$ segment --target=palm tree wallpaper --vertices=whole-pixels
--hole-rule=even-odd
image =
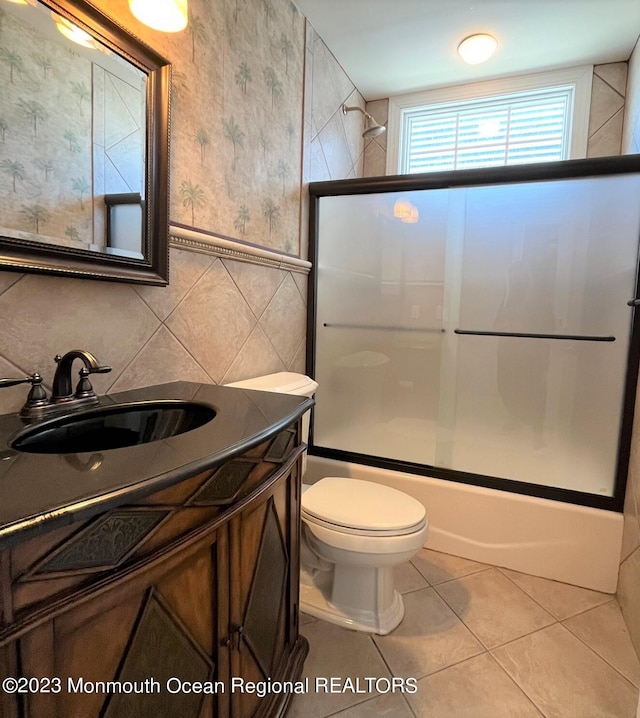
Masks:
[[[75,45],[51,28],[51,33],[35,31],[24,11],[49,19],[46,8],[35,10],[27,6],[8,6],[3,3],[0,7],[0,213],[0,235],[86,249],[102,249],[106,243],[104,193],[142,192],[144,132],[144,77],[139,71],[103,66],[110,58],[95,50],[82,54]]]
[[[291,0],[189,0],[189,24],[183,32],[168,35],[143,26],[131,15],[126,0],[93,0],[96,5],[172,62],[171,127],[171,174],[170,219],[175,223],[289,253],[299,254],[300,191],[301,181],[304,50],[305,21]]]
[[[92,214],[87,204],[87,188],[92,172],[91,143],[91,117],[86,105],[86,96],[91,86],[91,62],[78,62],[78,55],[69,48],[35,37],[29,23],[1,7],[2,19],[0,26],[0,123],[3,129],[0,138],[0,234],[26,239],[32,238],[85,248],[92,242]],[[77,240],[64,233],[68,226],[75,227]]]

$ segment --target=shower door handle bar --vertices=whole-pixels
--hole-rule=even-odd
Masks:
[[[445,333],[445,329],[441,327],[410,327],[394,325],[376,325],[362,324],[340,323],[323,323],[322,327],[331,328],[367,329],[373,330],[392,331],[423,332],[434,333]]]
[[[526,338],[582,341],[605,342],[614,342],[616,338],[612,336],[568,335],[560,334],[529,333],[521,332],[480,331],[472,330],[454,329],[454,333],[461,335],[486,336]]]

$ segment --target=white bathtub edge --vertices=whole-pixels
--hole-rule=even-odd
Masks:
[[[313,483],[325,476],[346,476],[372,481],[394,487],[414,497],[424,505],[430,526],[426,548],[494,565],[607,593],[616,593],[624,518],[619,513],[404,473],[310,456],[304,483]]]

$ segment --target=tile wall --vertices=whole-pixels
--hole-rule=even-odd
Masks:
[[[619,62],[594,66],[588,134],[587,157],[597,157],[615,155],[620,155],[621,149],[627,75],[627,62]]]
[[[341,105],[365,107],[364,99],[310,23],[307,23],[305,75],[304,129],[303,136],[303,189],[311,182],[354,178],[363,176],[365,151],[363,115],[356,111],[344,114]],[[308,194],[303,192],[301,219],[301,256],[307,256],[308,226]]]
[[[364,142],[362,135],[364,128],[364,116],[356,111],[343,114],[341,105],[365,107],[364,99],[315,30],[308,22],[307,29],[305,95],[305,157],[303,177],[306,182],[362,177],[364,157]]]
[[[104,393],[181,379],[217,383],[240,379],[261,372],[304,369],[305,275],[178,250],[171,250],[172,280],[168,289],[33,275],[0,273],[0,314],[4,319],[1,343],[0,376],[12,377],[38,370],[49,389],[54,371],[53,355],[75,348],[87,348],[114,371],[92,379],[97,392]],[[0,414],[19,409],[27,393],[24,385],[3,390],[0,396]]]

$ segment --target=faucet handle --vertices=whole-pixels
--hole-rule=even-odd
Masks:
[[[46,392],[42,385],[42,378],[39,373],[35,372],[28,376],[22,379],[0,379],[0,388],[8,387],[26,383],[33,384],[30,390],[25,403],[21,410],[20,414],[25,415],[22,413],[32,408],[45,406],[48,402]]]
[[[95,396],[95,393],[91,384],[88,378],[90,372],[84,365],[79,372],[80,379],[78,383],[74,394],[75,398],[83,398]]]
[[[32,387],[28,394],[25,406],[31,407],[46,404],[47,400],[46,392],[42,386],[42,378],[38,372],[35,372],[30,375],[21,379],[12,379],[10,378],[0,379],[0,388],[9,387],[25,383],[31,383]]]
[[[75,394],[74,393],[75,398],[83,398],[95,396],[95,392],[88,377],[90,373],[107,373],[111,371],[111,366],[100,366],[92,369],[85,366],[81,368],[79,373],[80,379],[76,387]]]
[[[34,372],[33,374],[28,376],[24,378],[4,378],[0,379],[0,388],[9,387],[25,383],[38,384],[42,382],[42,379],[38,373]]]
[[[42,385],[42,377],[35,371],[29,378],[32,387],[30,390],[25,403],[25,408],[30,408],[43,406],[48,403],[46,392]]]

